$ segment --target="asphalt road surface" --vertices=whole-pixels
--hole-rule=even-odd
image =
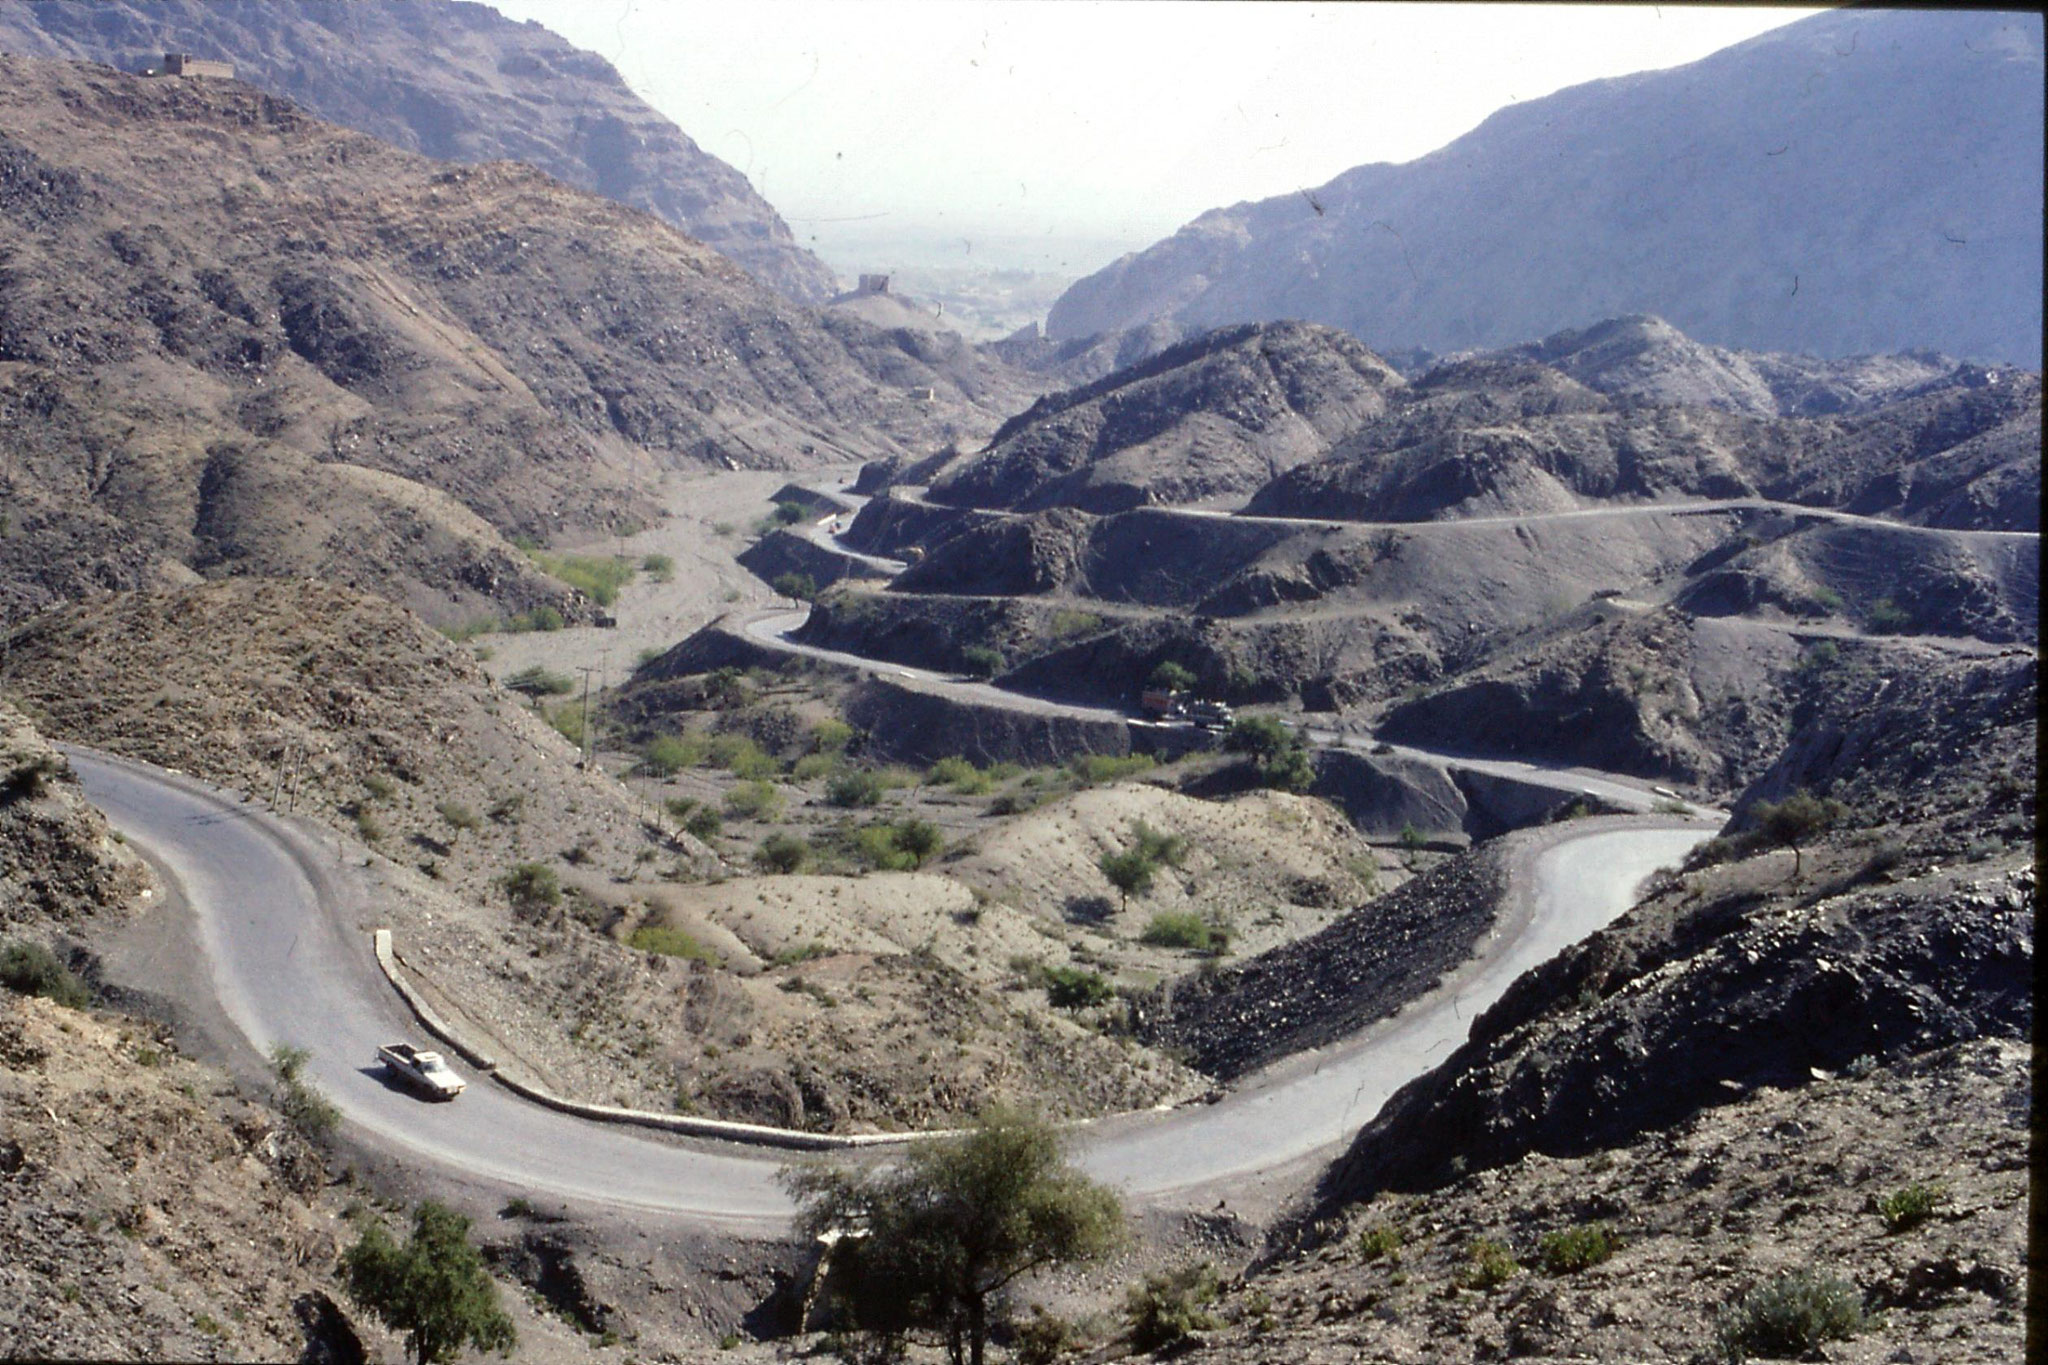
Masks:
[[[309,1048],[308,1074],[339,1106],[346,1120],[406,1158],[536,1194],[679,1215],[732,1229],[769,1230],[786,1223],[790,1205],[774,1179],[786,1154],[669,1138],[568,1116],[527,1102],[478,1076],[453,1103],[431,1104],[388,1082],[373,1059],[377,1045],[421,1034],[374,964],[367,921],[353,922],[326,870],[333,865],[322,842],[244,802],[177,775],[76,749],[67,749],[86,792],[125,836],[154,855],[174,878],[191,913],[223,1012],[260,1053],[279,1041]],[[1088,1129],[1076,1145],[1081,1164],[1139,1199],[1211,1191],[1249,1173],[1287,1163],[1347,1139],[1395,1088],[1439,1060],[1464,1037],[1470,1022],[1518,973],[1626,909],[1640,880],[1713,832],[1709,824],[1666,821],[1620,828],[1598,822],[1560,828],[1558,840],[1514,879],[1517,897],[1479,957],[1435,993],[1344,1044],[1283,1063],[1217,1104],[1107,1120]]]

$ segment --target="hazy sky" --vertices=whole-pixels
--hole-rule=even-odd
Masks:
[[[704,147],[744,172],[804,241],[831,259],[885,235],[982,240],[984,255],[1018,259],[1034,241],[1075,274],[1167,234],[1208,208],[1319,185],[1355,164],[1412,159],[1446,144],[1497,108],[1595,78],[1681,64],[1816,11],[1741,7],[1343,3],[1194,3],[1148,0],[490,0],[506,16],[537,21],[612,61],[632,87]]]

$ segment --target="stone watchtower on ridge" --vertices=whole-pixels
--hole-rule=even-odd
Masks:
[[[188,53],[165,52],[161,67],[148,71],[143,74],[154,76],[234,78],[235,68],[231,62],[213,59],[198,58]]]

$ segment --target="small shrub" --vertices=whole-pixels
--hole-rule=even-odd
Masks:
[[[304,1065],[311,1059],[306,1049],[279,1043],[273,1046],[269,1055],[273,1073],[278,1083],[276,1099],[279,1109],[289,1124],[309,1141],[326,1137],[338,1127],[340,1116],[338,1108],[315,1086],[303,1076]]]
[[[1155,946],[1192,950],[1220,956],[1229,949],[1230,933],[1227,929],[1192,912],[1163,912],[1152,917],[1140,935],[1141,942]]]
[[[1848,1280],[1804,1267],[1787,1271],[1747,1291],[1716,1318],[1716,1344],[1729,1362],[1741,1362],[1753,1355],[1781,1358],[1806,1357],[1828,1340],[1848,1340],[1869,1325],[1857,1289]]]
[[[570,675],[551,671],[541,665],[534,665],[518,672],[507,678],[504,685],[510,690],[517,691],[530,696],[563,695],[573,690],[574,680]]]
[[[1155,830],[1143,821],[1135,821],[1132,830],[1135,848],[1151,861],[1178,868],[1183,864],[1187,847],[1185,838]]]
[[[1403,848],[1412,851],[1421,849],[1426,844],[1426,837],[1411,822],[1403,825],[1399,835],[1399,842]]]
[[[1214,1266],[1206,1262],[1149,1276],[1141,1285],[1130,1289],[1126,1309],[1133,1347],[1140,1351],[1155,1351],[1180,1343],[1195,1332],[1214,1329],[1220,1324],[1207,1307],[1217,1299],[1220,1287]]]
[[[629,946],[639,951],[712,963],[717,961],[716,954],[685,931],[671,926],[643,925],[633,930],[628,939]]]
[[[831,955],[832,950],[824,941],[814,939],[800,945],[789,946],[775,952],[770,959],[770,965],[777,968],[800,964],[804,962]]]
[[[488,812],[489,818],[497,823],[504,824],[516,823],[520,817],[526,798],[524,793],[513,793],[500,798],[495,802]]]
[[[588,556],[528,551],[529,557],[544,572],[581,592],[598,605],[608,607],[616,602],[620,590],[632,580],[636,570],[631,560],[620,556]]]
[[[717,837],[722,833],[722,819],[718,811],[705,804],[692,812],[684,822],[684,831],[702,841],[708,841]]]
[[[643,746],[639,766],[643,773],[659,778],[667,778],[698,761],[703,753],[701,745],[693,744],[680,735],[662,734],[655,737]]]
[[[1114,996],[1114,989],[1110,982],[1098,973],[1078,967],[1051,965],[1041,969],[1040,974],[1051,1004],[1057,1008],[1076,1009],[1102,1004]]]
[[[533,913],[559,906],[562,895],[557,876],[552,869],[541,863],[519,863],[501,879],[500,884],[516,910]]]
[[[1912,614],[1888,598],[1880,598],[1871,604],[1866,613],[1866,628],[1875,633],[1897,633],[1908,629],[1913,621]]]
[[[474,812],[461,803],[451,800],[444,800],[436,804],[437,813],[451,828],[461,831],[477,829],[479,822]]]
[[[883,779],[874,772],[862,769],[843,772],[834,777],[826,784],[825,797],[832,805],[844,808],[871,807],[879,803],[885,789]]]
[[[812,781],[838,771],[843,763],[841,756],[833,753],[810,753],[799,758],[792,767],[790,773],[791,778],[799,783]]]
[[[354,813],[354,821],[360,837],[367,843],[374,844],[379,842],[385,837],[385,830],[372,811],[366,806],[358,805]]]
[[[1047,1312],[1042,1306],[1033,1304],[1031,1317],[1015,1326],[1016,1359],[1019,1365],[1052,1365],[1062,1356],[1076,1349],[1085,1338],[1081,1330],[1070,1320]]]
[[[1876,1208],[1889,1233],[1900,1234],[1917,1226],[1932,1217],[1935,1207],[1947,1197],[1940,1187],[1916,1183],[1887,1194],[1877,1200]]]
[[[784,806],[783,797],[774,784],[765,780],[752,780],[738,784],[726,794],[725,803],[727,810],[736,816],[763,821],[774,821],[781,816]]]
[[[1070,609],[1062,609],[1054,612],[1049,624],[1048,633],[1053,639],[1062,639],[1094,632],[1102,628],[1103,620],[1099,615],[1089,612]]]
[[[727,734],[714,736],[710,742],[709,753],[712,762],[730,772],[735,776],[747,780],[759,780],[777,773],[781,765],[748,737]]]
[[[818,754],[839,754],[845,750],[853,737],[853,727],[844,721],[829,718],[818,722],[811,728],[809,738],[812,752]]]
[[[937,787],[946,787],[965,795],[983,795],[993,788],[995,778],[963,757],[949,756],[935,762],[926,774],[926,784]]]
[[[1075,777],[1090,784],[1103,784],[1125,780],[1157,765],[1150,754],[1106,755],[1087,754],[1075,757],[1068,763],[1069,770]]]
[[[641,570],[646,573],[652,582],[665,584],[673,581],[675,574],[675,562],[671,556],[658,553],[644,555],[640,564]]]
[[[572,702],[563,705],[547,716],[550,725],[567,741],[580,749],[585,743],[587,731],[584,709]]]
[[[1369,1226],[1361,1230],[1358,1239],[1359,1252],[1362,1259],[1369,1263],[1384,1259],[1398,1262],[1400,1249],[1405,1239],[1400,1228],[1393,1224],[1384,1222]]]
[[[1004,657],[1000,651],[988,646],[975,645],[964,648],[961,653],[962,671],[972,677],[985,679],[993,677],[1003,671],[1005,664]]]
[[[1479,1238],[1472,1243],[1468,1253],[1468,1263],[1460,1280],[1466,1287],[1483,1290],[1490,1290],[1499,1286],[1520,1272],[1521,1268],[1506,1245],[1496,1239]]]
[[[1538,1259],[1543,1271],[1553,1275],[1573,1274],[1608,1260],[1620,1246],[1620,1238],[1610,1224],[1594,1222],[1546,1234],[1538,1242]]]
[[[1194,672],[1171,660],[1161,662],[1150,675],[1147,684],[1149,688],[1173,692],[1189,691],[1196,686],[1198,680]]]
[[[23,941],[10,942],[0,953],[0,984],[19,994],[44,997],[65,1008],[84,1009],[91,1003],[91,992],[82,981],[42,945]]]
[[[784,526],[791,526],[803,521],[806,516],[806,511],[800,503],[793,501],[783,501],[775,505],[773,516],[775,522]]]
[[[787,833],[777,833],[765,839],[755,854],[755,862],[768,872],[779,874],[792,874],[800,871],[810,857],[810,846],[803,838]]]
[[[558,609],[550,605],[543,605],[524,612],[516,614],[504,623],[504,630],[510,633],[550,632],[562,630],[566,624],[565,618]]]
[[[1685,802],[1669,798],[1659,798],[1652,807],[1654,813],[1684,817],[1692,815],[1692,808]]]

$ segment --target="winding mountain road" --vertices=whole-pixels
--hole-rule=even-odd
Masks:
[[[372,1060],[378,1044],[419,1031],[375,966],[369,942],[375,907],[349,905],[322,840],[255,807],[189,778],[71,747],[67,752],[90,800],[172,877],[195,922],[214,992],[229,1020],[259,1053],[281,1041],[310,1048],[309,1076],[335,1100],[348,1122],[411,1162],[568,1200],[675,1215],[737,1231],[773,1231],[786,1225],[791,1206],[775,1180],[782,1154],[665,1136],[579,1119],[534,1105],[482,1081],[453,1104],[429,1105],[387,1083]],[[1474,1017],[1521,972],[1625,910],[1642,879],[1712,833],[1709,822],[1577,821],[1524,855],[1512,879],[1513,897],[1478,956],[1429,996],[1336,1047],[1287,1060],[1213,1105],[1113,1118],[1087,1127],[1076,1148],[1082,1166],[1141,1200],[1211,1193],[1250,1173],[1288,1163],[1344,1141],[1398,1087],[1458,1046]]]

